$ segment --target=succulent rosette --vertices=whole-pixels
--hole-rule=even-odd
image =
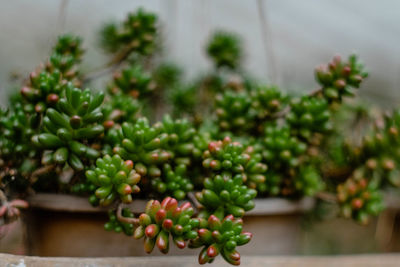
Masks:
[[[157,17],[154,13],[147,12],[142,9],[138,9],[138,11],[129,14],[124,22],[120,24],[113,24],[115,23],[107,24],[102,30],[102,46],[108,51],[115,53],[119,51],[133,51],[141,55],[149,55],[155,50],[156,46],[155,42],[157,35]]]
[[[155,244],[162,253],[167,253],[169,250],[169,237],[171,236],[174,243],[178,248],[183,249],[186,245],[188,240],[196,238],[198,234],[196,229],[206,224],[204,220],[193,218],[194,210],[189,201],[179,205],[176,199],[167,196],[161,203],[156,200],[149,201],[146,207],[145,213],[142,213],[139,217],[139,225],[135,231],[134,236],[137,239],[144,238],[144,248],[147,253],[151,253],[155,246]]]
[[[354,88],[359,88],[361,82],[369,75],[364,70],[364,66],[360,63],[355,55],[351,55],[346,63],[338,56],[334,57],[334,59],[330,63],[326,65],[322,65],[316,68],[315,72],[316,78],[318,82],[322,87],[322,95],[330,102],[341,102],[344,96],[354,96]]]
[[[141,176],[133,169],[134,163],[130,160],[123,161],[119,155],[110,156],[106,155],[102,158],[98,158],[96,161],[96,168],[86,171],[86,178],[90,182],[98,187],[95,192],[95,196],[100,200],[100,205],[105,206],[110,205],[115,199],[119,198],[122,202],[127,203],[132,202],[132,194],[140,191],[138,184],[141,178]]]
[[[212,59],[216,67],[219,68],[223,67],[231,69],[236,69],[240,64],[242,53],[241,41],[239,37],[232,33],[221,31],[217,31],[219,32],[214,33],[209,42],[207,48],[207,53]]]
[[[374,183],[370,182],[364,177],[363,169],[358,169],[351,178],[347,180],[342,184],[338,185],[337,190],[337,197],[340,207],[342,216],[346,218],[352,218],[362,224],[367,224],[370,220],[370,216],[376,216],[383,210],[384,206],[382,196],[378,189],[375,187]]]
[[[193,153],[195,153],[195,147],[193,143],[193,139],[196,134],[196,130],[188,120],[184,119],[173,120],[169,115],[165,115],[161,123],[161,131],[164,137],[166,135],[167,142],[164,143],[162,147],[171,154],[175,163],[178,164],[191,165],[192,161]]]
[[[43,119],[43,124],[46,131],[33,137],[34,143],[42,149],[47,149],[51,153],[47,153],[43,161],[47,164],[53,163],[58,164],[63,164],[67,162],[70,166],[76,170],[83,170],[84,166],[82,159],[94,160],[100,156],[100,152],[86,143],[88,141],[100,136],[104,131],[104,127],[99,122],[103,117],[100,107],[104,98],[104,94],[100,93],[93,95],[89,89],[83,90],[74,88],[70,84],[66,89],[64,98],[60,99],[57,105],[57,109],[50,108],[46,110],[46,115]]]
[[[227,90],[222,94],[217,95],[215,101],[215,112],[217,116],[218,125],[222,132],[229,132],[241,134],[250,131],[254,128],[255,118],[255,112],[252,112],[251,106],[252,102],[249,96],[246,92],[235,92]]]
[[[326,133],[332,130],[331,114],[328,103],[325,99],[321,98],[311,97],[305,96],[299,99],[294,99],[290,104],[291,110],[286,116],[286,120],[291,127],[293,134],[307,141],[311,139],[313,133]]]
[[[273,169],[298,166],[299,162],[299,158],[306,152],[307,145],[294,136],[291,135],[290,127],[286,126],[279,126],[275,124],[268,124],[265,128],[265,135],[263,139],[263,149],[262,154],[265,161],[271,169]]]
[[[270,86],[258,86],[252,91],[250,93],[252,101],[251,105],[256,115],[256,118],[261,121],[270,120],[279,112],[283,110],[286,106],[287,98],[277,87],[273,86],[269,87]]]
[[[233,265],[240,265],[240,254],[236,251],[236,247],[244,245],[250,241],[252,237],[251,233],[242,231],[243,220],[239,218],[235,218],[231,215],[226,216],[222,221],[214,215],[211,215],[207,221],[207,227],[201,227],[198,231],[198,237],[190,241],[189,246],[191,248],[203,247],[198,258],[200,264],[212,263],[216,256],[220,255],[229,263]]]
[[[183,164],[178,165],[174,168],[169,164],[164,164],[162,171],[162,176],[151,180],[151,184],[155,191],[163,195],[168,194],[172,195],[175,199],[181,200],[185,198],[188,192],[192,191],[194,187],[191,181],[187,176],[188,171],[187,170],[187,166]]]
[[[151,82],[151,75],[145,72],[140,65],[133,65],[127,68],[115,73],[113,79],[114,79],[113,83],[109,86],[109,90],[111,94],[122,93],[136,99],[143,99],[148,96],[153,92],[155,88],[155,84]]]
[[[124,122],[121,127],[119,134],[121,138],[121,143],[114,148],[114,152],[120,155],[123,159],[135,161],[135,169],[141,176],[158,177],[161,175],[161,167],[163,163],[167,163],[171,159],[171,154],[161,148],[162,145],[167,142],[168,138],[167,135],[161,135],[161,128],[158,124],[151,128],[146,118],[139,118],[135,124]]]

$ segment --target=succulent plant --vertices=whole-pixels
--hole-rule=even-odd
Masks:
[[[26,107],[27,111],[39,113],[44,113],[48,107],[55,107],[55,106],[61,97],[62,92],[65,90],[66,84],[62,79],[60,71],[56,70],[51,73],[44,71],[39,72],[41,73],[33,72],[30,75],[30,82],[21,89],[21,94],[27,101],[29,103]],[[35,108],[32,111],[31,105]]]
[[[119,233],[123,232],[125,235],[132,236],[134,232],[135,227],[134,224],[127,223],[119,221],[117,216],[116,215],[114,210],[109,210],[108,213],[109,220],[108,222],[104,224],[104,229],[107,231],[116,231],[114,232]],[[123,208],[125,209],[122,209],[122,215],[127,218],[134,218],[134,214],[127,208]]]
[[[190,240],[189,247],[192,248],[196,248],[204,246],[199,255],[199,264],[212,263],[216,256],[219,254],[229,263],[233,265],[240,265],[240,254],[236,251],[236,247],[244,245],[250,241],[252,237],[251,233],[242,231],[243,220],[239,218],[235,218],[230,214],[221,220],[212,214],[208,219],[206,227],[200,227],[197,238]]]
[[[120,51],[131,51],[141,55],[149,55],[155,50],[156,46],[155,39],[156,41],[157,27],[157,17],[155,14],[146,12],[142,9],[138,9],[135,13],[130,13],[122,24],[113,24],[115,23],[108,24],[102,29],[101,36],[102,37],[101,42],[103,47],[108,51],[114,53]]]
[[[305,153],[307,148],[306,144],[297,139],[296,137],[291,135],[290,127],[286,126],[288,125],[279,126],[272,124],[268,124],[265,128],[265,136],[262,141],[264,148],[262,154],[265,161],[271,169],[275,170],[280,168],[295,167],[299,165],[299,158]]]
[[[365,169],[365,175],[368,177],[380,177],[380,180],[374,179],[374,183],[376,183],[380,186],[387,186],[400,187],[400,166],[399,139],[398,139],[400,127],[400,114],[398,110],[395,110],[391,115],[387,114],[382,121],[384,125],[376,126],[371,133],[365,136],[363,140],[362,145],[355,155],[351,155],[357,160],[359,164],[364,165]]]
[[[140,9],[120,24],[108,24],[102,31],[103,47],[115,55],[106,67],[118,70],[107,87],[107,96],[80,89],[83,82],[90,82],[91,75],[78,75],[77,68],[83,54],[81,38],[70,35],[61,36],[51,52],[48,61],[32,72],[17,97],[11,98],[9,110],[0,110],[0,224],[11,222],[19,216],[18,207],[24,207],[26,203],[15,200],[8,202],[6,197],[24,195],[30,190],[41,191],[69,192],[88,196],[90,203],[109,207],[109,220],[105,225],[105,229],[132,235],[137,239],[144,238],[145,251],[150,253],[156,245],[164,253],[168,252],[171,239],[178,247],[200,248],[199,264],[211,263],[219,253],[229,264],[240,265],[240,256],[235,248],[250,242],[251,234],[242,231],[242,217],[255,206],[255,196],[278,196],[293,199],[306,196],[323,197],[319,192],[334,194],[342,215],[364,224],[383,209],[382,191],[388,187],[400,187],[400,110],[395,110],[392,114],[370,116],[377,121],[375,127],[367,126],[360,130],[360,138],[354,142],[349,141],[342,128],[349,128],[338,115],[338,108],[346,96],[352,96],[368,75],[354,55],[347,62],[335,57],[331,63],[317,68],[315,74],[321,89],[296,97],[286,95],[275,86],[265,85],[241,71],[240,65],[243,55],[240,39],[231,33],[217,32],[207,45],[207,52],[215,66],[214,72],[192,82],[182,82],[182,71],[174,65],[160,63],[159,58],[152,57],[158,47],[157,17]],[[141,197],[165,197],[163,201],[151,200],[143,213],[137,219],[125,204],[131,202],[134,193]],[[155,117],[172,110],[175,119],[166,114],[159,123],[140,116],[150,113]],[[196,214],[190,203],[177,204],[187,197],[199,206]],[[359,124],[357,104],[351,103],[352,110]],[[22,190],[14,190],[20,183]],[[339,172],[331,172],[332,166]]]
[[[321,191],[324,187],[320,173],[311,165],[300,168],[299,173],[295,178],[294,183],[296,190],[305,196],[313,196],[317,193]]]
[[[352,96],[354,93],[354,88],[359,88],[361,83],[368,75],[364,70],[364,66],[357,61],[357,57],[355,55],[351,55],[348,60],[348,62],[343,62],[340,56],[336,56],[328,65],[322,65],[316,68],[315,74],[318,82],[322,87],[322,92],[323,96],[327,98],[329,102],[341,102],[344,96]]]
[[[257,191],[261,194],[272,196],[276,196],[280,194],[281,192],[281,188],[283,180],[283,179],[282,175],[281,175],[276,172],[272,170],[268,170],[265,174],[266,178],[264,183],[261,183],[257,184]]]
[[[282,111],[285,107],[287,103],[287,98],[277,87],[259,86],[253,91],[251,91],[251,96],[252,102],[251,104],[257,119],[262,122],[266,120],[272,120],[277,113]]]
[[[123,94],[117,93],[119,94],[114,94],[110,96],[106,100],[102,108],[102,112],[104,115],[104,121],[103,126],[107,129],[111,128],[116,123],[129,122],[134,123],[138,118],[141,107],[140,103],[135,99],[130,98]]]
[[[363,177],[363,169],[357,169],[354,174],[353,177],[347,180],[342,184],[338,185],[337,190],[337,198],[339,202],[341,209],[341,214],[346,218],[353,218],[362,224],[366,224],[370,221],[370,216],[375,216],[379,214],[384,208],[382,196],[380,192],[370,183]]]
[[[173,112],[172,112],[175,116],[190,115],[195,114],[196,110],[196,97],[197,97],[196,93],[197,87],[192,85],[176,85],[170,89],[169,97],[169,101],[170,101],[173,107]]]
[[[164,135],[167,141],[163,143],[162,148],[166,150],[172,157],[177,164],[191,165],[192,159],[195,148],[193,143],[193,139],[196,133],[196,131],[192,125],[187,119],[181,119],[173,120],[169,115],[165,115],[161,123],[161,131],[164,138]]]
[[[165,135],[160,135],[161,131],[161,124],[155,125],[155,127],[150,126],[146,118],[139,118],[135,124],[124,122],[119,132],[122,141],[118,146],[114,148],[114,152],[120,155],[123,159],[135,161],[135,170],[142,176],[159,177],[161,173],[160,165],[167,162],[171,158],[171,154],[166,151],[161,149],[161,146],[168,141],[168,137]]]
[[[232,174],[239,174],[242,176],[242,180],[245,181],[246,180],[245,173],[245,167],[251,158],[248,152],[247,154],[245,148],[241,143],[237,142],[233,142],[230,137],[225,137],[223,141],[213,141],[208,144],[208,149],[203,152],[203,167],[207,169],[216,174],[220,174],[225,172]]]
[[[255,112],[251,112],[251,107],[252,103],[251,100],[246,92],[235,92],[227,90],[222,94],[217,95],[215,101],[215,112],[217,116],[218,125],[222,132],[231,132],[235,134],[241,134],[251,132],[255,125]]]
[[[0,116],[0,129],[2,133],[0,137],[0,157],[4,160],[14,160],[19,161],[21,157],[25,157],[32,158],[36,153],[35,149],[32,146],[30,139],[35,133],[34,129],[30,127],[31,123],[26,115],[25,111],[20,103],[17,103],[13,108],[13,110],[2,110]]]
[[[87,170],[85,174],[88,181],[98,187],[95,192],[95,196],[100,200],[100,205],[107,206],[111,204],[115,199],[119,198],[122,202],[127,203],[132,202],[132,194],[140,191],[139,185],[137,185],[141,178],[141,176],[133,169],[134,163],[130,160],[123,161],[119,155],[110,156],[106,155],[102,158],[98,158],[96,161],[96,168],[93,170]]]
[[[84,165],[81,159],[90,159],[94,160],[100,156],[99,151],[84,143],[88,140],[94,139],[103,133],[104,127],[97,122],[103,118],[100,108],[104,98],[104,94],[100,93],[93,95],[88,88],[83,91],[70,85],[66,88],[65,95],[57,104],[57,109],[48,108],[42,122],[46,132],[33,136],[32,141],[40,148],[52,151],[43,160],[45,164],[53,163],[60,164],[67,163],[76,170],[84,170]]]
[[[217,68],[226,67],[226,68],[235,69],[239,67],[242,55],[241,41],[239,37],[232,33],[225,32],[221,31],[217,31],[219,32],[214,33],[208,43],[207,48],[207,53],[212,59],[214,63]]]
[[[58,40],[56,44],[53,48],[54,53],[56,53],[63,56],[67,56],[68,55],[75,59],[76,61],[80,61],[82,56],[84,52],[82,48],[81,47],[82,43],[82,39],[78,36],[75,36],[70,34],[66,34],[58,37]]]
[[[294,99],[290,104],[291,110],[286,116],[286,121],[290,124],[292,132],[304,140],[309,141],[313,133],[324,133],[328,132],[332,129],[331,114],[329,110],[328,102],[322,98],[304,96],[299,99]]]
[[[207,150],[203,154],[203,166],[211,171],[211,178],[206,178],[203,184],[204,190],[196,194],[196,198],[205,208],[207,212],[214,212],[218,209],[218,213],[223,215],[232,214],[237,217],[242,217],[245,211],[251,210],[254,206],[253,200],[257,194],[257,190],[248,188],[244,183],[249,179],[254,178],[261,179],[263,183],[266,179],[263,175],[267,169],[265,165],[257,161],[252,161],[252,156],[246,152],[244,146],[237,142],[232,142],[230,138],[226,137],[223,141],[210,142]]]
[[[245,212],[254,208],[255,204],[253,200],[257,194],[257,190],[249,188],[243,184],[243,179],[240,174],[232,177],[228,172],[221,175],[217,174],[212,178],[206,178],[204,182],[204,189],[200,192],[196,193],[197,200],[204,206],[205,212],[203,216],[206,216],[213,213],[220,217],[230,214],[234,215],[236,217],[243,217]]]
[[[170,195],[179,200],[185,199],[187,193],[192,191],[194,187],[192,181],[188,177],[187,165],[182,164],[178,165],[174,168],[169,164],[165,163],[163,167],[162,172],[162,176],[151,180],[153,189],[157,192],[164,195]]]
[[[113,84],[109,87],[109,91],[114,94],[121,92],[132,97],[136,99],[142,99],[149,95],[153,92],[155,88],[155,84],[151,80],[151,76],[145,72],[140,65],[134,65],[130,67],[125,69],[120,72],[116,72],[114,75],[114,79]]]
[[[160,65],[156,67],[152,74],[152,77],[156,84],[159,93],[165,89],[169,89],[180,83],[180,81],[182,77],[183,71],[180,66],[177,65],[172,63],[161,63]]]
[[[190,203],[186,202],[178,206],[177,200],[168,196],[161,203],[156,200],[149,201],[146,207],[145,213],[142,213],[139,217],[139,225],[134,233],[134,238],[139,239],[144,237],[144,248],[147,253],[151,253],[156,244],[158,248],[162,253],[167,253],[169,250],[169,237],[171,236],[174,243],[178,248],[183,249],[186,245],[187,241],[196,238],[198,234],[196,230],[198,227],[207,223],[197,218],[192,218],[194,210]]]

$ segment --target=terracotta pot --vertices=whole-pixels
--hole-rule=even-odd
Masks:
[[[49,194],[38,194],[28,199],[31,209],[26,213],[25,220],[27,227],[27,251],[29,255],[46,256],[88,257],[109,256],[143,256],[148,255],[143,251],[142,241],[118,233],[105,231],[103,225],[107,220],[106,209],[92,207],[85,198],[67,195]],[[272,198],[270,199],[257,199],[255,209],[247,213],[244,219],[244,229],[253,233],[253,240],[247,245],[239,248],[239,252],[244,255],[289,254],[295,254],[301,252],[301,245],[302,234],[300,221],[302,213],[311,209],[314,205],[314,199],[306,198],[300,201],[292,202],[284,199]],[[188,249],[181,250],[171,245],[169,255],[197,255],[200,251]],[[135,213],[143,212],[147,200],[135,200],[129,207]],[[155,249],[152,255],[162,255]]]
[[[291,201],[277,198],[257,199],[255,209],[247,213],[244,219],[244,229],[253,233],[253,238],[250,243],[238,249],[242,255],[337,254],[384,252],[392,252],[400,250],[399,244],[400,234],[396,227],[400,222],[398,214],[400,201],[398,197],[388,197],[386,201],[388,209],[375,219],[367,226],[361,226],[353,221],[339,218],[331,218],[325,221],[314,221],[310,224],[306,224],[302,216],[314,207],[315,201],[310,198],[305,198],[300,201]],[[24,219],[27,234],[26,251],[28,255],[47,256],[85,257],[114,256],[146,256],[141,241],[118,233],[105,231],[103,226],[107,219],[106,209],[91,206],[86,198],[68,195],[50,194],[38,194],[28,199],[31,208],[25,213]],[[188,249],[180,250],[171,244],[169,255],[197,255],[200,251]],[[135,213],[142,213],[147,201],[143,200],[135,200],[129,207]],[[156,248],[151,255],[162,255]]]

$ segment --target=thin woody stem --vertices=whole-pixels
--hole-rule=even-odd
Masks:
[[[118,53],[112,58],[110,62],[103,66],[98,68],[93,71],[88,73],[82,77],[82,79],[83,83],[87,83],[104,75],[111,71],[112,71],[119,67],[122,63],[131,53],[134,48],[134,44],[131,44],[119,53]]]
[[[46,165],[40,168],[35,170],[31,175],[31,179],[37,178],[39,176],[43,174],[45,174],[50,171],[54,169],[57,166],[53,164],[50,165]]]
[[[334,194],[326,192],[320,192],[316,194],[316,196],[317,198],[330,203],[336,204],[337,202],[337,198]]]
[[[139,225],[139,219],[137,218],[132,218],[124,217],[122,214],[123,207],[124,205],[123,203],[119,203],[117,209],[117,217],[118,221],[125,223],[137,225]]]
[[[3,190],[0,189],[0,200],[2,204],[3,202],[3,204],[7,202],[7,199],[3,191]]]
[[[200,205],[201,207],[201,205],[196,198],[193,192],[189,192],[188,191],[187,196],[189,200],[192,204],[194,207],[199,208]]]

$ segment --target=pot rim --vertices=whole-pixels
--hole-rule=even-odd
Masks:
[[[76,213],[105,213],[110,207],[94,207],[91,205],[86,197],[65,194],[43,193],[38,193],[28,197],[27,200],[29,203],[31,209]],[[245,216],[281,215],[287,215],[291,214],[304,213],[313,209],[315,205],[315,199],[311,197],[305,197],[299,200],[290,200],[282,198],[274,198],[255,199],[255,208],[247,212],[246,212]],[[135,199],[132,203],[125,205],[128,207],[135,213],[140,213],[144,211],[146,204],[149,201],[145,199]]]

